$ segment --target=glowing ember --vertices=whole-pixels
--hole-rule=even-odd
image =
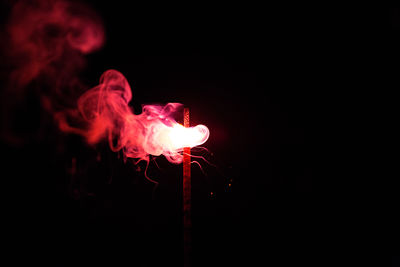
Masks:
[[[169,130],[169,136],[171,144],[171,148],[175,149],[175,150],[179,149],[183,149],[185,147],[194,147],[202,144],[207,141],[209,135],[209,131],[207,127],[203,125],[199,125],[195,127],[186,128],[180,124],[175,124]]]
[[[206,142],[209,136],[209,131],[207,127],[203,125],[187,128],[178,123],[173,119],[173,115],[182,107],[182,104],[176,103],[170,103],[164,106],[156,105],[145,105],[141,114],[135,115],[132,110],[128,105],[132,97],[131,89],[125,77],[119,72],[115,70],[108,70],[101,76],[99,85],[91,89],[81,96],[78,102],[78,108],[81,115],[87,123],[86,130],[70,127],[63,116],[58,116],[60,124],[60,128],[65,131],[78,133],[84,135],[90,144],[94,144],[107,137],[112,151],[118,151],[123,150],[127,157],[148,161],[150,155],[158,156],[163,155],[171,162],[177,164],[182,162],[183,158],[182,154],[184,147],[194,147],[202,144]]]

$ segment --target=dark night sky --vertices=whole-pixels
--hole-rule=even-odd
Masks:
[[[102,17],[106,31],[106,43],[100,51],[87,56],[87,67],[81,76],[88,85],[95,86],[102,71],[113,68],[123,72],[133,89],[133,106],[138,114],[142,103],[180,102],[190,107],[193,124],[206,124],[212,135],[205,145],[212,153],[198,152],[218,167],[200,161],[206,176],[193,164],[193,266],[226,266],[235,263],[245,266],[284,266],[318,264],[318,231],[315,225],[320,212],[315,208],[313,183],[314,153],[313,130],[319,124],[313,121],[315,103],[319,98],[321,63],[324,53],[319,47],[322,30],[313,11],[307,8],[293,8],[269,6],[215,6],[201,3],[191,6],[126,5],[124,1],[114,1],[101,4],[96,1],[88,2]],[[111,152],[105,143],[94,148],[86,145],[80,137],[60,133],[49,115],[41,109],[37,96],[32,95],[19,104],[16,113],[8,114],[15,134],[26,140],[19,146],[6,139],[1,139],[5,170],[3,189],[6,197],[8,219],[11,235],[9,247],[28,258],[48,266],[156,266],[163,264],[182,267],[181,202],[181,166],[173,166],[163,158],[157,159],[160,169],[152,165],[148,174],[160,183],[152,198],[153,185],[146,180],[142,171],[138,173],[130,162],[124,163],[120,154]],[[77,159],[77,174],[72,177],[70,173],[72,157]]]

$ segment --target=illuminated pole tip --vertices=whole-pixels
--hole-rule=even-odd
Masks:
[[[191,164],[190,147],[184,147],[183,152],[183,209],[184,241],[184,266],[187,267],[191,266],[191,168],[190,170]],[[189,108],[184,108],[184,128],[190,128],[189,112]]]

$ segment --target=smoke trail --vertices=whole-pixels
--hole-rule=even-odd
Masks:
[[[41,84],[45,84],[39,93],[44,108],[53,114],[61,130],[65,132],[83,135],[89,144],[94,144],[107,139],[113,151],[123,151],[126,157],[148,161],[150,155],[158,156],[163,155],[172,163],[182,163],[182,151],[185,146],[193,147],[202,144],[207,140],[209,133],[207,127],[201,125],[186,129],[174,120],[174,116],[182,104],[170,103],[164,106],[156,105],[149,105],[143,106],[143,112],[136,116],[128,105],[132,98],[131,89],[125,77],[119,72],[115,70],[108,70],[100,77],[100,84],[84,93],[77,101],[71,95],[77,92],[81,92],[84,85],[79,81],[78,74],[85,65],[84,55],[100,48],[104,41],[104,31],[101,21],[94,12],[84,5],[74,2],[68,2],[64,0],[38,0],[34,1],[20,1],[13,7],[7,29],[10,50],[6,51],[13,66],[10,74],[9,91],[22,95],[30,83],[39,79]]]
[[[29,112],[26,107],[26,101],[39,99],[42,103],[41,108],[50,112],[74,105],[78,96],[87,88],[78,77],[85,66],[85,55],[100,48],[104,42],[105,36],[101,20],[90,8],[78,2],[70,2],[63,0],[32,0],[30,1],[15,1],[9,10],[8,18],[0,31],[1,43],[1,71],[2,87],[0,93],[3,100],[1,107],[1,138],[7,142],[16,145],[20,145],[24,143],[27,137],[25,132],[21,133],[16,129],[22,126],[16,126],[26,124],[26,115],[22,121],[16,114]],[[30,133],[30,137],[38,134]]]

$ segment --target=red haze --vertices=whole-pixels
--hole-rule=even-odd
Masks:
[[[86,54],[100,48],[104,41],[104,30],[100,19],[87,7],[76,2],[69,2],[62,0],[40,0],[35,1],[19,1],[13,6],[6,31],[8,35],[9,45],[8,54],[14,62],[15,69],[11,77],[14,86],[20,88],[25,86],[34,79],[41,75],[43,75],[55,81],[61,79],[64,75],[69,75],[82,67],[84,63],[82,54]],[[56,82],[53,86],[57,86]]]

